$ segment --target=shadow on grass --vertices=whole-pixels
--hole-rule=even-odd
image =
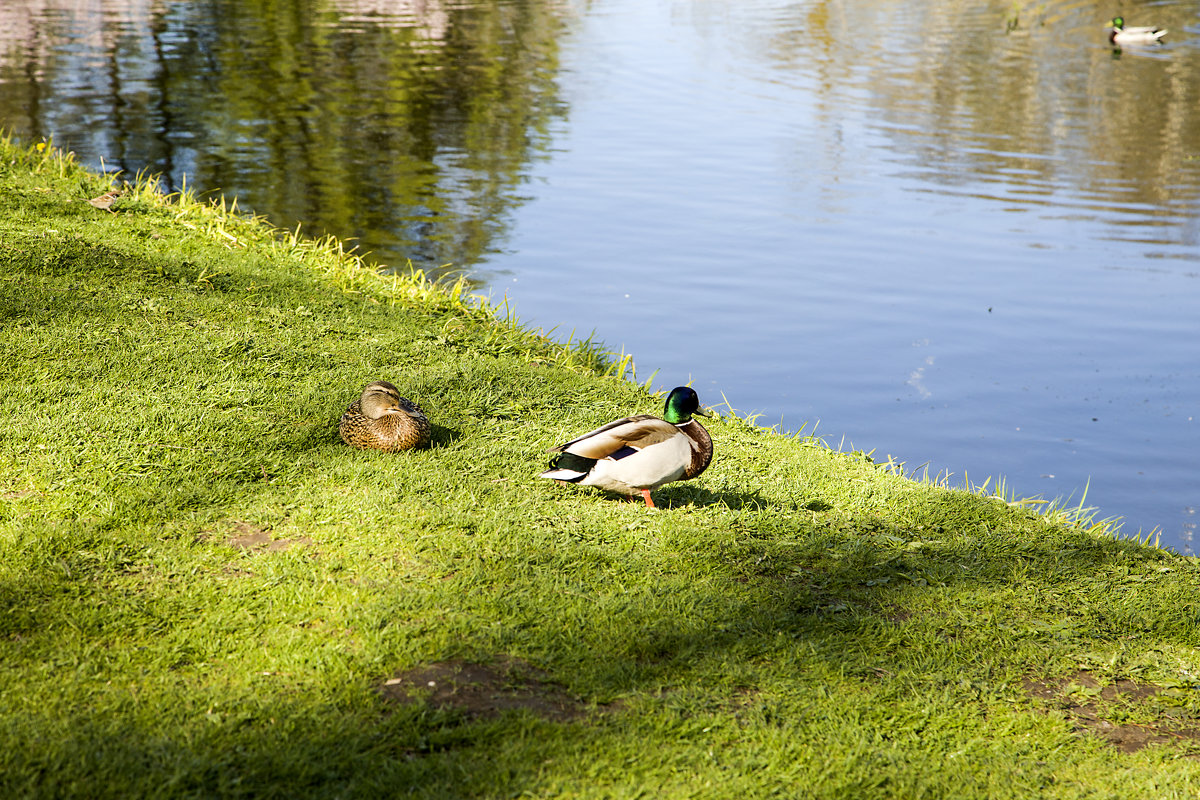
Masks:
[[[692,506],[702,507],[720,505],[735,510],[769,508],[774,504],[762,497],[760,492],[749,493],[725,490],[713,491],[698,485],[679,483],[664,487],[657,492],[656,504],[661,508],[670,509]]]
[[[683,483],[675,483],[656,491],[656,504],[661,508],[672,509],[692,506],[701,507],[720,505],[735,511],[749,510],[760,511],[774,510],[823,512],[831,510],[832,506],[827,502],[820,500],[813,500],[801,506],[781,502],[777,499],[765,497],[761,491],[747,492],[724,490],[714,491],[699,485]]]
[[[732,703],[732,687],[779,663],[791,664],[802,686],[807,672],[880,686],[886,675],[935,657],[945,669],[970,677],[977,664],[1020,655],[995,652],[994,627],[1023,623],[1005,604],[1014,589],[1044,597],[1044,613],[1068,626],[1048,630],[1035,624],[1007,636],[1048,641],[1067,632],[1075,649],[1104,646],[1135,629],[1164,641],[1195,644],[1196,633],[1178,607],[1133,606],[1104,588],[1085,596],[1063,581],[1088,582],[1122,567],[1157,575],[1154,563],[1171,557],[1069,530],[1035,539],[1020,531],[987,524],[1006,518],[992,500],[959,494],[952,510],[930,503],[901,530],[872,514],[815,516],[810,524],[774,528],[733,540],[724,535],[701,540],[635,596],[612,591],[604,571],[580,574],[580,624],[547,639],[534,621],[559,602],[557,581],[537,582],[532,592],[505,591],[504,641],[536,667],[536,678],[511,679],[514,655],[497,651],[492,622],[450,648],[470,657],[453,669],[476,676],[447,691],[451,668],[433,663],[402,676],[428,695],[398,704],[385,690],[391,671],[361,674],[342,689],[297,692],[283,679],[265,677],[263,688],[244,697],[224,697],[217,691],[186,693],[170,707],[118,698],[110,713],[86,704],[8,716],[6,739],[12,742],[0,786],[12,796],[82,796],[150,796],[226,795],[367,797],[402,791],[425,797],[498,797],[542,790],[542,764],[580,752],[607,752],[632,747],[624,707],[600,714],[596,704],[631,696],[664,712],[664,692],[705,693]],[[764,505],[761,496],[692,489],[666,493],[671,508],[706,503],[756,509]],[[462,596],[505,581],[509,573],[483,562]],[[946,529],[965,507],[981,527],[977,534]],[[474,713],[461,706],[464,697],[485,706],[491,691],[500,715]],[[2,595],[10,607],[31,601],[12,585]],[[179,680],[204,682],[203,669],[187,667]],[[546,696],[573,713],[545,715]],[[23,632],[10,630],[9,646],[19,646]],[[562,565],[550,561],[537,569],[561,572]],[[41,627],[70,630],[62,619]]]
[[[453,443],[461,438],[462,434],[459,429],[448,427],[431,422],[431,447],[443,447]]]
[[[664,510],[705,507],[719,505],[735,510],[768,508],[777,505],[763,499],[760,493],[750,493],[731,491],[712,491],[694,486],[679,484],[673,484],[654,491],[652,494],[656,508]],[[562,482],[556,482],[566,490],[594,493],[610,502],[643,505],[644,501],[640,494],[630,496],[602,490],[595,487],[583,486]]]

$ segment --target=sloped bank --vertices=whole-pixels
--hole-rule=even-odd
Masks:
[[[867,458],[722,417],[707,422],[717,455],[703,477],[657,491],[660,510],[538,480],[547,446],[620,414],[661,409],[643,387],[604,375],[611,365],[594,346],[559,346],[466,299],[464,289],[378,276],[330,242],[308,242],[192,198],[161,198],[147,182],[106,197],[111,185],[54,150],[0,143],[0,406],[0,795],[7,797],[374,797],[404,794],[427,797],[1192,797],[1200,790],[1196,562],[991,497],[909,480]],[[433,448],[394,455],[350,450],[336,439],[335,420],[366,382],[385,377],[422,404],[435,424]]]

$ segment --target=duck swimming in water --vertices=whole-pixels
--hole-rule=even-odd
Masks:
[[[1109,29],[1109,41],[1115,45],[1136,45],[1157,44],[1168,31],[1154,27],[1125,27],[1124,17],[1117,16],[1105,24]]]

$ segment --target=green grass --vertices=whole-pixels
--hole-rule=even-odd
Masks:
[[[732,415],[711,420],[715,462],[700,479],[656,491],[659,510],[538,479],[547,447],[623,413],[660,411],[662,400],[628,379],[629,359],[605,354],[594,342],[558,345],[453,287],[411,277],[381,277],[333,240],[311,242],[190,196],[161,197],[151,179],[128,186],[109,211],[86,203],[111,187],[57,150],[0,142],[0,720],[0,797],[444,797],[1189,798],[1200,792],[1198,561],[1124,540],[1077,508],[1039,514],[1015,498],[904,477],[900,466],[757,427]],[[434,448],[397,455],[355,451],[337,441],[335,420],[367,381],[387,378],[423,406],[436,426]],[[495,668],[484,686],[418,690],[407,703],[384,691],[437,664],[449,675],[465,663]]]

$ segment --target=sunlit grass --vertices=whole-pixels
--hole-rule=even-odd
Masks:
[[[1090,482],[1084,488],[1078,500],[1074,500],[1072,496],[1047,499],[1040,496],[1021,496],[1009,487],[1005,476],[989,477],[979,484],[974,484],[966,474],[958,482],[948,470],[930,474],[928,463],[912,469],[906,463],[889,456],[879,465],[884,469],[918,482],[945,489],[956,489],[996,499],[1010,506],[1030,510],[1044,517],[1052,524],[1078,528],[1093,534],[1121,538],[1128,538],[1150,547],[1160,547],[1161,532],[1158,528],[1128,535],[1123,532],[1123,520],[1117,516],[1101,517],[1098,507],[1086,504]],[[870,458],[874,453],[866,453]]]
[[[822,441],[814,431],[784,435],[730,409],[707,420],[717,455],[703,477],[658,490],[659,510],[539,479],[546,446],[623,414],[662,410],[630,359],[589,338],[526,330],[509,305],[474,296],[467,282],[380,272],[339,242],[271,228],[221,199],[162,193],[152,176],[123,181],[82,171],[67,155],[0,142],[0,411],[0,797],[678,797],[961,798],[1192,797],[1200,788],[1200,729],[1198,561],[1122,539],[1084,501],[1018,499],[1001,479],[974,486]],[[433,447],[396,456],[348,449],[336,439],[336,419],[369,379],[388,378],[424,407],[435,425]],[[500,677],[442,693],[426,681],[405,704],[388,692],[416,674],[481,664]],[[116,187],[123,193],[106,211],[85,202]],[[1162,736],[1126,747],[1116,732]],[[1132,682],[1147,690],[1136,697],[1114,691]]]

